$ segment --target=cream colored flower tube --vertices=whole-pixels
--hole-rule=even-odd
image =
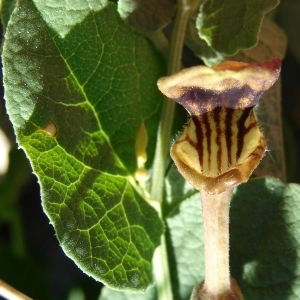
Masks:
[[[253,109],[263,95],[275,82],[279,76],[281,63],[278,58],[268,62],[251,64],[240,62],[227,61],[211,68],[203,66],[193,67],[167,77],[159,79],[158,86],[163,93],[185,107],[191,116],[190,120],[180,136],[176,140],[171,147],[171,156],[182,176],[200,191],[202,204],[205,250],[205,278],[204,283],[197,286],[193,291],[192,300],[242,299],[242,295],[235,281],[230,277],[229,258],[229,213],[231,197],[234,187],[247,181],[265,153],[266,141],[256,121]]]
[[[234,279],[230,277],[229,262],[229,214],[230,204],[233,188],[216,195],[212,195],[203,190],[200,191],[201,197],[203,222],[205,254],[205,281],[195,288],[192,295],[191,300],[239,300],[243,299],[242,294]]]

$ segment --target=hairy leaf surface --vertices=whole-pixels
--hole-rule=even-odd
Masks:
[[[4,67],[5,95],[9,115],[14,127],[19,145],[25,150],[40,183],[43,207],[55,228],[57,236],[64,250],[84,272],[114,288],[143,290],[152,282],[151,261],[154,249],[159,244],[162,225],[155,210],[143,199],[130,182],[134,182],[132,175],[138,166],[135,154],[135,138],[140,125],[144,122],[149,138],[148,150],[150,161],[153,156],[161,102],[162,98],[156,88],[155,81],[164,71],[164,64],[148,42],[125,26],[119,17],[114,4],[99,1],[87,6],[85,1],[76,1],[73,6],[68,1],[52,2],[21,0],[13,14],[7,29],[3,58]],[[54,10],[51,4],[66,7],[60,18],[49,18]],[[72,23],[63,20],[77,20]]]
[[[200,7],[200,11],[197,20],[197,27],[201,38],[204,39],[213,50],[225,55],[234,55],[240,50],[247,49],[256,45],[258,38],[258,34],[261,24],[263,18],[266,13],[277,6],[279,2],[278,0],[266,0],[268,1],[252,0],[247,1],[245,0],[206,0]]]
[[[150,0],[146,1],[140,0],[118,0],[118,10],[122,18],[129,25],[134,29],[141,32],[150,32],[158,30],[166,26],[170,22],[175,10],[175,1],[171,0]]]
[[[245,299],[283,299],[296,300],[299,294],[299,282],[298,278],[299,268],[296,262],[300,257],[298,241],[300,237],[298,231],[299,219],[295,213],[298,206],[297,201],[300,196],[300,185],[290,184],[285,187],[282,182],[271,177],[267,178],[253,179],[235,189],[231,205],[230,216],[230,262],[231,274],[238,282]],[[166,194],[167,199],[171,200],[166,218],[169,232],[169,256],[175,299],[190,300],[191,289],[204,279],[204,251],[200,194],[182,179],[176,169],[172,167],[167,177]]]

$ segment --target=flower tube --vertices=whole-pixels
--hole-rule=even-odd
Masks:
[[[167,96],[183,106],[189,113],[191,118],[181,134],[172,145],[171,156],[179,171],[186,180],[199,190],[201,194],[205,251],[205,282],[195,289],[192,299],[243,299],[234,279],[230,278],[229,267],[229,210],[231,197],[234,187],[247,181],[265,153],[266,147],[266,141],[256,121],[253,109],[263,95],[275,82],[279,76],[281,63],[278,58],[268,62],[250,64],[241,62],[227,61],[211,68],[204,66],[198,66],[186,69],[170,76],[159,79],[158,84],[159,89]]]
[[[270,62],[251,64],[239,62],[227,61],[211,68],[203,66],[198,66],[183,70],[176,74],[159,79],[158,84],[159,89],[168,97],[185,107],[192,117],[183,132],[174,143],[171,150],[171,155],[180,173],[198,190],[204,190],[211,194],[218,194],[241,183],[246,182],[264,154],[266,147],[265,139],[258,126],[254,114],[253,109],[265,92],[272,86],[279,76],[280,68],[280,60],[276,59]]]

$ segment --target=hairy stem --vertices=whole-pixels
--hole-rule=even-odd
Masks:
[[[164,179],[166,164],[170,146],[171,132],[173,122],[175,106],[175,102],[169,99],[165,99],[162,110],[162,115],[158,131],[156,149],[153,167],[153,172],[150,195],[152,200],[151,202],[163,219],[161,206],[163,199]],[[174,73],[180,70],[183,45],[186,28],[189,17],[190,7],[188,0],[182,0],[178,2],[177,10],[174,23],[173,32],[170,44],[170,53],[168,63],[168,74]],[[165,236],[161,236],[161,245],[156,249],[153,260],[153,267],[158,296],[158,300],[173,300],[172,288],[168,262]]]
[[[229,189],[222,193],[215,195],[211,195],[201,189],[202,212],[203,218],[204,239],[205,251],[205,280],[203,288],[209,295],[220,295],[230,290],[229,252],[229,211],[231,198],[233,189]]]
[[[163,104],[161,120],[159,126],[157,140],[157,144],[153,167],[153,173],[151,191],[151,198],[161,202],[162,200],[164,180],[166,162],[168,155],[170,146],[171,132],[173,122],[175,106],[176,103],[172,100],[165,98],[164,104]],[[179,1],[170,45],[170,51],[168,63],[168,75],[175,73],[181,69],[181,61],[185,32],[189,16],[190,8],[191,7],[183,0]]]
[[[243,297],[238,285],[234,279],[230,277],[229,260],[229,213],[231,198],[232,198],[233,188],[230,188],[219,194],[212,195],[203,190],[200,191],[201,195],[205,251],[205,277],[204,281],[194,288],[191,298],[191,300],[243,300]]]

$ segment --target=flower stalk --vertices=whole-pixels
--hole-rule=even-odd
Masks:
[[[203,282],[195,288],[191,297],[191,300],[238,300],[243,299],[242,293],[234,279],[230,277],[229,254],[229,216],[230,204],[233,191],[233,187],[217,195],[212,195],[203,190],[200,191],[201,196],[205,251],[205,281]]]
[[[232,188],[216,195],[212,195],[203,190],[200,191],[201,197],[204,235],[205,257],[205,280],[203,288],[208,294],[213,296],[222,294],[230,289],[229,254],[229,212],[231,197],[233,192]]]

